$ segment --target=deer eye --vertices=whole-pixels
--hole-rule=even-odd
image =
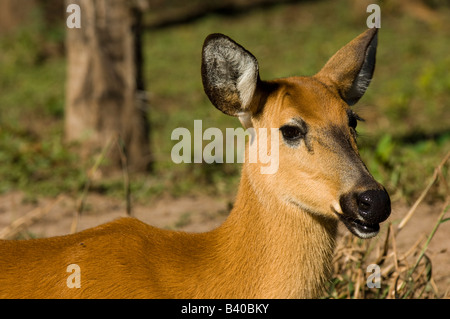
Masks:
[[[348,124],[351,128],[356,129],[357,125],[357,119],[353,116],[349,116],[349,120]]]
[[[306,133],[304,129],[299,127],[295,125],[285,125],[280,128],[283,138],[287,141],[295,141],[305,136]]]

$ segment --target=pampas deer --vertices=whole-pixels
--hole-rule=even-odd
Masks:
[[[260,174],[261,163],[245,162],[235,204],[226,221],[218,228],[206,233],[188,233],[158,229],[133,218],[124,218],[75,234],[59,237],[18,241],[0,241],[0,297],[25,298],[310,298],[319,297],[329,276],[338,222],[343,222],[350,232],[361,238],[374,237],[379,231],[379,225],[390,215],[390,199],[384,188],[374,180],[358,154],[355,129],[359,118],[351,108],[365,92],[374,71],[378,29],[369,29],[339,50],[318,73],[310,77],[293,77],[266,81],[260,80],[258,63],[253,55],[228,37],[220,34],[212,34],[205,39],[202,54],[202,77],[205,91],[213,105],[225,114],[238,117],[245,128],[275,128],[280,141],[278,149],[269,149],[269,152],[279,152],[279,168],[274,174]],[[78,266],[78,286],[68,285],[68,265]]]

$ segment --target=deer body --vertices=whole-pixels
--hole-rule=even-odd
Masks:
[[[381,185],[374,181],[359,157],[354,132],[356,116],[348,109],[364,92],[373,71],[373,47],[376,42],[376,31],[368,30],[336,54],[316,76],[308,78],[297,77],[264,82],[260,80],[256,60],[250,53],[223,35],[212,35],[206,39],[203,49],[202,75],[205,91],[213,104],[224,113],[238,117],[245,127],[264,128],[279,127],[281,143],[279,147],[279,169],[275,174],[260,174],[260,164],[245,162],[235,205],[227,219],[220,227],[209,232],[195,234],[158,229],[131,218],[124,218],[73,235],[24,241],[0,241],[0,298],[17,298],[319,298],[330,272],[338,221],[342,221],[355,235],[365,238],[375,236],[379,229],[378,224],[386,219],[390,212],[389,198]],[[66,270],[71,263],[80,267],[80,288],[69,288],[66,281],[70,275]],[[278,150],[269,148],[268,153]]]
[[[2,255],[0,259],[0,298],[96,298],[100,297],[117,298],[315,298],[322,292],[323,285],[329,274],[337,225],[337,221],[318,221],[311,217],[280,220],[270,213],[274,207],[249,204],[248,199],[257,201],[254,194],[245,193],[239,193],[236,204],[225,223],[210,233],[189,234],[155,228],[132,218],[123,218],[101,226],[68,236],[24,241],[1,241]],[[76,264],[80,267],[81,288],[67,288],[67,279],[71,273],[65,271],[69,264]],[[291,210],[290,214],[299,213]]]

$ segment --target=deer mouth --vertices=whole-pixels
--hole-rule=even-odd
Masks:
[[[340,219],[351,233],[355,235],[360,238],[366,239],[371,238],[375,236],[379,233],[380,229],[380,224],[373,224],[365,222],[357,218],[344,216],[343,214],[338,214]]]

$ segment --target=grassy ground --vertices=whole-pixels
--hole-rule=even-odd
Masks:
[[[144,203],[163,193],[178,196],[201,192],[212,194],[234,194],[239,180],[240,164],[207,165],[203,164],[173,164],[169,153],[176,142],[170,139],[172,130],[177,127],[193,128],[194,119],[203,119],[203,127],[239,127],[238,121],[215,110],[203,92],[200,75],[200,57],[203,40],[209,33],[218,32],[227,34],[250,50],[259,59],[261,78],[266,79],[296,75],[313,75],[335,51],[366,29],[367,12],[356,12],[350,1],[306,1],[305,3],[264,7],[233,16],[211,15],[191,23],[160,29],[147,30],[144,37],[145,75],[151,104],[150,117],[152,132],[152,145],[156,159],[155,172],[150,176],[132,176],[131,189],[134,200]],[[361,155],[376,179],[386,186],[394,202],[413,203],[428,184],[435,168],[450,150],[450,41],[450,29],[443,24],[428,24],[393,8],[382,6],[382,27],[380,31],[375,75],[367,93],[355,107],[356,112],[367,120],[358,125]],[[88,171],[96,160],[81,162],[72,146],[63,144],[65,59],[62,55],[54,54],[64,37],[64,29],[44,30],[38,15],[28,27],[14,34],[0,38],[0,164],[0,194],[18,190],[25,192],[30,200],[62,193],[77,195],[81,193],[86,182]],[[92,189],[103,194],[122,196],[123,184],[121,178],[100,178],[93,183]],[[443,183],[434,183],[427,194],[426,201],[441,202],[449,192]],[[351,254],[363,254],[368,245],[356,242]],[[347,280],[341,275],[336,277],[334,282],[337,287],[344,282],[353,285],[359,280]],[[340,291],[332,290],[329,297],[343,297]],[[448,176],[448,166],[442,166],[441,175]],[[354,296],[354,286],[346,296]],[[337,258],[350,255],[342,252]]]

